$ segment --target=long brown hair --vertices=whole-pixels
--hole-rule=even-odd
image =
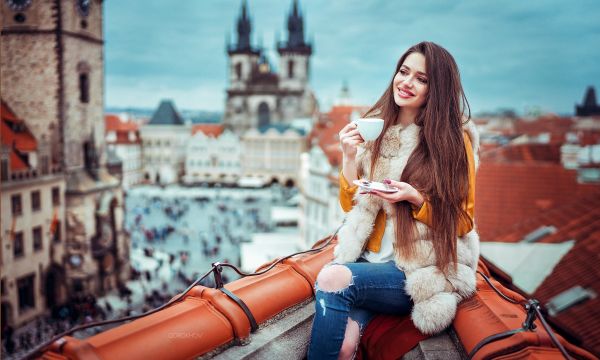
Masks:
[[[459,71],[455,60],[447,50],[432,42],[422,42],[408,49],[399,59],[394,73],[394,77],[410,53],[421,53],[425,57],[428,82],[427,98],[420,112],[415,119],[415,124],[420,127],[418,144],[408,160],[405,168],[399,180],[410,184],[418,190],[430,204],[431,226],[428,237],[432,240],[438,266],[445,274],[450,268],[455,269],[457,258],[456,240],[457,236],[457,224],[469,219],[464,207],[468,192],[468,164],[463,136],[463,118],[470,119],[470,109],[461,84]],[[406,201],[396,203],[395,229],[396,233],[396,250],[409,257],[415,254],[415,245],[417,238],[416,225],[413,217],[411,204]],[[375,116],[385,119],[383,133],[396,122],[401,108],[394,101],[393,76],[390,84],[379,100],[366,112],[365,117]],[[378,158],[383,135],[374,142],[371,160],[371,178]]]

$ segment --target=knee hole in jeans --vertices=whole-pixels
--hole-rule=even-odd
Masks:
[[[347,329],[340,351],[339,355],[339,359],[353,359],[356,354],[362,333],[361,325],[355,320],[351,318],[348,318],[348,328],[353,327],[355,329]]]
[[[337,264],[333,264],[322,269],[318,275],[316,283],[318,284],[318,289],[322,291],[329,292],[333,292],[340,291],[346,288],[351,285],[352,277],[352,273],[349,268],[343,265]]]

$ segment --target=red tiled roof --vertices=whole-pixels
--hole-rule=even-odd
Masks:
[[[17,117],[7,104],[2,99],[1,104],[1,125],[0,136],[2,145],[10,148],[10,162],[12,171],[27,169],[29,166],[26,162],[22,154],[28,152],[32,152],[37,150],[37,141],[33,135],[27,127],[25,122]]]
[[[568,118],[555,116],[543,116],[532,121],[521,119],[517,120],[514,124],[514,130],[516,134],[537,135],[544,133],[548,133],[551,135],[550,142],[564,142],[566,133],[570,131],[576,121],[572,118]]]
[[[123,132],[138,131],[139,127],[138,123],[132,120],[125,121],[117,115],[113,114],[105,114],[105,132],[113,131],[118,132]]]
[[[192,126],[192,135],[194,135],[199,131],[200,131],[205,135],[209,137],[212,137],[217,138],[223,133],[224,129],[223,125],[217,124],[196,124]]]
[[[482,151],[482,161],[488,160],[496,162],[545,162],[560,163],[561,157],[561,151],[560,149],[562,144],[558,143],[547,144],[530,143],[526,144],[512,144]]]
[[[555,267],[552,272],[535,291],[534,296],[544,304],[548,302],[551,298],[577,285],[593,290],[596,294],[600,294],[600,186],[595,192],[590,189],[589,194],[572,199],[539,214],[519,222],[507,232],[495,238],[495,241],[515,242],[521,240],[528,234],[542,226],[553,226],[557,231],[542,238],[537,242],[546,243],[557,243],[575,239],[575,245],[561,260]],[[582,341],[583,346],[600,355],[600,296],[573,306],[557,314],[554,318],[558,323],[567,328]]]
[[[577,183],[577,171],[563,168],[560,164],[540,162],[531,162],[497,163],[483,160],[477,174],[475,214],[477,226],[482,240],[487,241],[496,240],[499,235],[506,233],[516,224],[537,214],[541,211],[562,205],[574,197],[587,194],[597,188],[597,185],[587,185]]]
[[[328,114],[323,114],[307,138],[310,144],[315,142],[320,146],[332,166],[340,166],[342,159],[342,153],[339,144],[338,134],[341,129],[349,123],[351,114],[356,111],[361,114],[367,111],[369,107],[363,106],[344,105],[342,106],[334,106]]]
[[[113,132],[116,134],[116,138],[113,143],[120,144],[139,144],[141,141],[139,134],[139,124],[131,119],[126,121],[117,115],[111,114],[105,114],[105,133]],[[135,136],[132,141],[130,135],[132,132]]]

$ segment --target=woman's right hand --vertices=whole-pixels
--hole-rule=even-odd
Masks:
[[[339,133],[340,144],[342,149],[343,155],[346,159],[353,160],[356,156],[357,152],[357,148],[359,144],[364,143],[364,140],[359,133],[355,122],[351,122],[345,126]]]

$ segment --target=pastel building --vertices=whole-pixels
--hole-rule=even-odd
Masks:
[[[111,158],[117,158],[120,162],[120,168],[117,177],[120,177],[123,189],[128,189],[135,185],[140,184],[143,180],[142,155],[141,141],[138,123],[130,119],[114,114],[105,115],[105,139],[107,148],[109,164]]]
[[[239,137],[229,130],[224,130],[223,125],[211,124],[199,124],[192,127],[193,134],[189,140],[186,147],[185,158],[185,175],[182,181],[187,184],[192,184],[205,182],[212,183],[220,183],[235,184],[239,179],[241,175],[241,143]]]
[[[252,178],[260,180],[263,184],[276,183],[288,186],[295,186],[298,182],[301,163],[301,154],[306,150],[305,135],[302,130],[281,124],[279,125],[270,125],[259,128],[253,128],[244,133],[242,137],[241,170],[243,178]]]
[[[152,183],[167,184],[177,182],[184,173],[184,166],[186,146],[190,135],[190,126],[184,123],[183,119],[176,109],[172,101],[167,100],[163,100],[153,115],[149,123],[141,126],[140,133],[142,140],[144,177]]]

